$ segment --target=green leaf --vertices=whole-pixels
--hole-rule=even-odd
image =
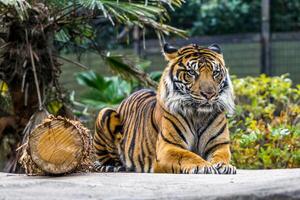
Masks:
[[[77,74],[76,77],[77,82],[81,85],[86,86],[102,91],[106,89],[109,86],[110,82],[111,81],[106,81],[101,75],[94,73],[96,72],[90,71],[85,71],[87,72],[82,72]]]
[[[162,75],[162,71],[154,71],[150,73],[151,80],[152,79],[156,81],[156,82],[160,82],[159,81]]]
[[[124,56],[118,55],[113,55],[107,54],[109,55],[103,56],[104,60],[109,67],[115,72],[119,74],[122,78],[126,80],[131,81],[137,80],[144,85],[149,86],[154,88],[157,87],[157,83],[150,78],[147,73],[146,73],[141,69],[140,69],[133,64],[131,64],[127,63]]]

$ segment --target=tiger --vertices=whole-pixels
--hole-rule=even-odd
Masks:
[[[99,172],[130,172],[204,174],[236,174],[236,168],[230,164],[231,156],[229,130],[226,115],[234,112],[234,93],[228,70],[225,65],[221,48],[218,44],[213,44],[207,47],[191,44],[178,49],[166,43],[163,47],[163,55],[168,63],[162,74],[157,90],[143,89],[135,92],[120,103],[116,109],[110,108],[105,108],[100,111],[95,123],[95,132],[93,140],[93,144],[95,155],[95,169]]]

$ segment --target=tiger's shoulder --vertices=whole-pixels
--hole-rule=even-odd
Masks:
[[[125,99],[123,100],[119,106],[117,111],[121,114],[124,113],[129,114],[127,113],[131,110],[135,110],[142,106],[142,105],[146,105],[150,103],[156,103],[156,91],[149,89],[142,89],[133,93]]]

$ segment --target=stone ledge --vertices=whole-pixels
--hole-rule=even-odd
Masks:
[[[80,200],[85,199],[203,199],[207,200],[212,199],[278,199],[300,199],[300,169],[283,169],[279,170],[238,170],[237,175],[203,175],[149,174],[125,173],[101,173],[75,174],[67,176],[57,177],[30,177],[23,175],[0,173],[0,199],[41,199],[45,200],[52,199],[76,199]]]

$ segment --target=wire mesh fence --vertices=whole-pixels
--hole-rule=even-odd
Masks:
[[[237,75],[238,77],[251,76],[256,76],[260,74],[262,70],[262,58],[260,33],[255,34],[241,34],[237,35],[215,36],[197,37],[186,40],[180,39],[176,39],[168,41],[173,45],[180,47],[180,46],[192,43],[205,46],[209,45],[213,43],[217,43],[222,47],[225,60],[227,66],[230,70],[231,74]],[[290,32],[286,33],[274,33],[271,35],[270,48],[270,57],[271,69],[270,71],[271,75],[279,75],[289,73],[292,80],[296,84],[300,83],[300,32]],[[156,40],[148,40],[146,43],[146,48],[143,53],[147,59],[153,61],[150,70],[162,70],[165,65],[161,52],[159,42]]]
[[[230,71],[230,74],[238,77],[253,76],[258,76],[261,72],[262,65],[261,62],[261,48],[260,33],[255,34],[244,34],[216,36],[194,37],[187,40],[183,39],[175,38],[168,41],[172,45],[179,47],[186,44],[194,43],[205,46],[209,45],[213,43],[218,43],[222,48],[226,64]],[[273,33],[271,38],[270,51],[271,75],[279,75],[289,73],[293,83],[298,84],[300,83],[300,32],[291,32],[287,33]],[[141,54],[145,57],[144,58],[151,61],[151,66],[147,70],[148,72],[157,70],[162,71],[167,64],[162,55],[160,45],[158,40],[146,40],[146,48],[142,50]],[[82,71],[82,70],[68,63],[64,63],[63,67],[61,80],[65,88],[76,91],[80,93],[85,90],[83,86],[77,86],[74,73]],[[92,70],[103,75],[111,75],[108,67],[102,62],[100,57],[93,53],[87,53],[82,56],[80,62],[87,66]],[[133,49],[121,49],[123,50],[118,50],[120,54],[129,55],[135,54],[134,53]],[[68,55],[70,59],[76,59],[75,55]]]

